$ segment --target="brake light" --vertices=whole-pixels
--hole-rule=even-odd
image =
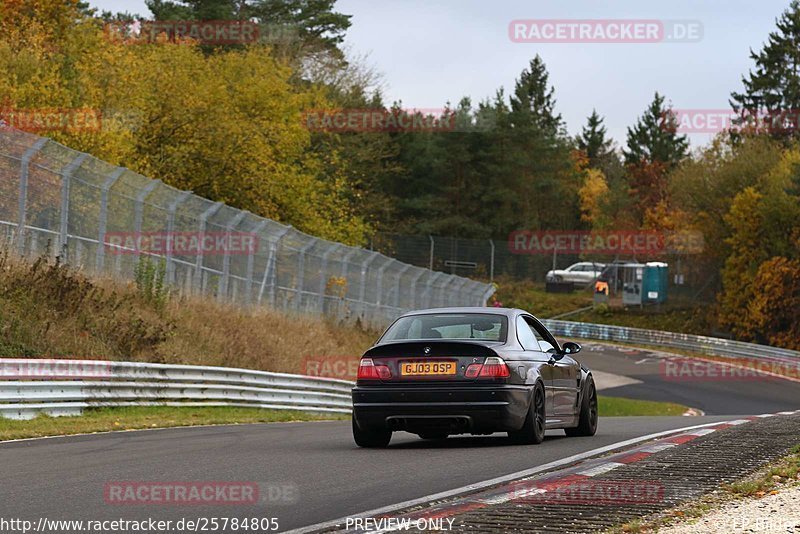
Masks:
[[[392,376],[391,372],[388,366],[382,365],[376,365],[371,358],[363,358],[360,363],[357,375],[357,379],[379,379],[383,380],[390,379]]]
[[[500,357],[490,357],[485,360],[483,364],[472,364],[468,366],[465,372],[465,378],[507,378],[511,375],[509,369],[505,362]]]

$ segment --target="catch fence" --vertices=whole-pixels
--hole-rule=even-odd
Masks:
[[[149,272],[181,295],[203,295],[243,306],[265,306],[282,310],[354,320],[379,328],[405,310],[430,307],[483,305],[493,292],[493,286],[473,280],[406,264],[382,254],[309,236],[295,228],[177,189],[38,136],[0,126],[0,235],[18,255],[31,258],[48,255],[91,275],[128,281]]]

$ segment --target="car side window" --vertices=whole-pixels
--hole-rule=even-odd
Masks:
[[[525,350],[532,350],[537,351],[541,350],[538,340],[533,331],[523,317],[521,315],[517,320],[517,333],[519,342]]]
[[[531,319],[525,318],[526,322],[535,333],[538,340],[538,346],[542,352],[557,352],[558,350],[554,343],[556,343],[554,338],[547,332],[543,325],[540,324],[536,321]]]

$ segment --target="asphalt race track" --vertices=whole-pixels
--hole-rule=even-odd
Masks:
[[[601,394],[675,401],[705,410],[708,417],[602,418],[595,438],[566,438],[562,431],[551,431],[540,446],[511,446],[502,435],[483,437],[455,437],[439,441],[423,441],[409,434],[396,434],[388,450],[361,450],[352,443],[349,422],[297,423],[158,430],[15,442],[0,444],[0,462],[3,472],[0,487],[0,517],[27,519],[36,522],[39,518],[83,520],[148,519],[171,520],[219,517],[277,517],[282,531],[385,506],[520,471],[628,439],[670,429],[750,415],[798,408],[800,384],[788,381],[680,382],[663,380],[656,363],[644,361],[653,356],[642,352],[588,347],[581,360],[602,371],[619,373],[637,382],[604,390]],[[104,491],[106,484],[125,481],[148,482],[227,481],[257,482],[265,499],[272,487],[274,501],[245,506],[118,505],[105,502]]]
[[[707,378],[699,374],[692,379],[677,379],[667,371],[664,357],[672,359],[672,355],[636,348],[618,347],[587,342],[582,344],[585,349],[575,357],[591,369],[631,378],[634,383],[617,387],[604,388],[602,382],[598,380],[598,388],[602,389],[601,395],[650,400],[673,402],[702,410],[708,415],[756,415],[800,408],[800,382],[762,376],[757,378],[746,376],[738,378],[723,377]],[[686,361],[679,357],[674,362]],[[709,364],[713,367],[720,369],[716,364]]]

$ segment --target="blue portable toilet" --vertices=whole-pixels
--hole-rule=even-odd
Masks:
[[[642,303],[662,303],[666,301],[668,284],[668,264],[661,262],[649,262],[644,265],[642,276]]]

